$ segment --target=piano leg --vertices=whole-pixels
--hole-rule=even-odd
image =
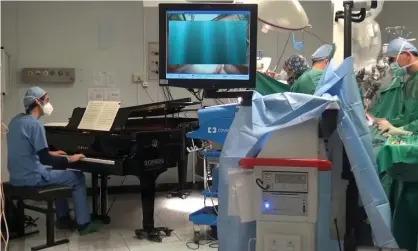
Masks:
[[[111,219],[110,218],[107,213],[108,209],[108,177],[109,176],[101,174],[103,175],[100,175],[100,183],[101,181],[100,190],[100,218],[104,224],[109,224]]]
[[[146,238],[151,241],[157,242],[161,242],[162,240],[161,236],[163,231],[166,236],[170,236],[173,230],[163,227],[159,227],[155,228],[154,221],[154,211],[156,188],[156,180],[161,173],[150,172],[148,173],[144,173],[139,177],[140,181],[141,191],[142,209],[143,213],[143,229],[139,229],[135,230],[136,236],[140,239]]]
[[[191,191],[190,189],[186,189],[187,177],[187,172],[188,154],[184,153],[182,158],[178,163],[178,167],[177,172],[178,170],[178,176],[179,188],[176,190],[169,192],[168,196],[167,197],[169,198],[174,197],[178,197],[184,199],[185,199],[190,195]]]
[[[149,230],[154,228],[154,206],[155,202],[156,184],[156,179],[158,176],[154,174],[156,173],[151,173],[151,175],[142,175],[140,178],[141,191],[141,195],[143,215],[143,226],[144,230]]]

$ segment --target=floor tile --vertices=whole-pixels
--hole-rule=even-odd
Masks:
[[[174,230],[171,236],[163,238],[162,243],[157,243],[146,240],[139,240],[134,233],[135,229],[142,229],[142,206],[139,194],[118,195],[115,197],[111,195],[108,200],[109,206],[114,201],[109,212],[111,219],[110,224],[103,227],[99,232],[83,236],[79,236],[78,232],[60,231],[56,230],[56,239],[68,238],[71,243],[44,250],[47,251],[95,251],[97,250],[106,251],[186,251],[191,250],[185,245],[188,244],[192,249],[197,247],[192,241],[194,236],[193,226],[189,219],[189,214],[203,207],[203,197],[197,192],[193,192],[188,198],[184,200],[177,198],[166,198],[166,193],[159,193],[156,198],[154,219],[156,227],[168,227]],[[39,217],[37,223],[40,234],[22,239],[11,240],[8,251],[21,251],[30,250],[30,247],[45,243],[45,216],[31,211],[26,211],[26,214],[34,218]],[[200,228],[201,239],[208,239],[206,228]],[[209,245],[200,245],[199,250],[216,250],[216,248],[210,248]],[[205,240],[200,243],[206,243]],[[45,206],[38,203],[37,205]]]

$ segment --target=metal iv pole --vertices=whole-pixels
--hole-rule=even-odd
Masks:
[[[346,191],[346,229],[344,239],[344,251],[355,251],[358,246],[373,246],[372,234],[370,225],[367,222],[367,216],[363,207],[359,206],[359,193],[353,173],[351,171],[351,166],[347,154],[344,148],[343,157],[343,167],[342,178],[349,181]],[[366,16],[366,9],[362,7],[358,13],[353,13],[353,10],[355,3],[354,1],[344,1],[343,3],[344,11],[338,11],[335,16],[335,23],[340,19],[344,19],[344,58],[352,57],[352,22],[359,23],[365,20]],[[377,1],[371,1],[371,8],[377,8]]]

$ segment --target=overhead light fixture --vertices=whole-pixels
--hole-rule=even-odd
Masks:
[[[309,21],[307,15],[302,6],[298,0],[282,0],[278,1],[268,0],[236,0],[235,3],[243,3],[245,4],[254,3],[258,4],[258,19],[263,25],[262,31],[266,33],[270,30],[288,30],[293,31],[300,30],[305,28],[309,25]]]

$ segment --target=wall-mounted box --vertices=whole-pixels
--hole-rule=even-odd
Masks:
[[[75,79],[75,68],[22,68],[22,79],[24,83],[34,83],[32,84],[41,83],[50,83],[65,84],[69,84],[74,83]]]

